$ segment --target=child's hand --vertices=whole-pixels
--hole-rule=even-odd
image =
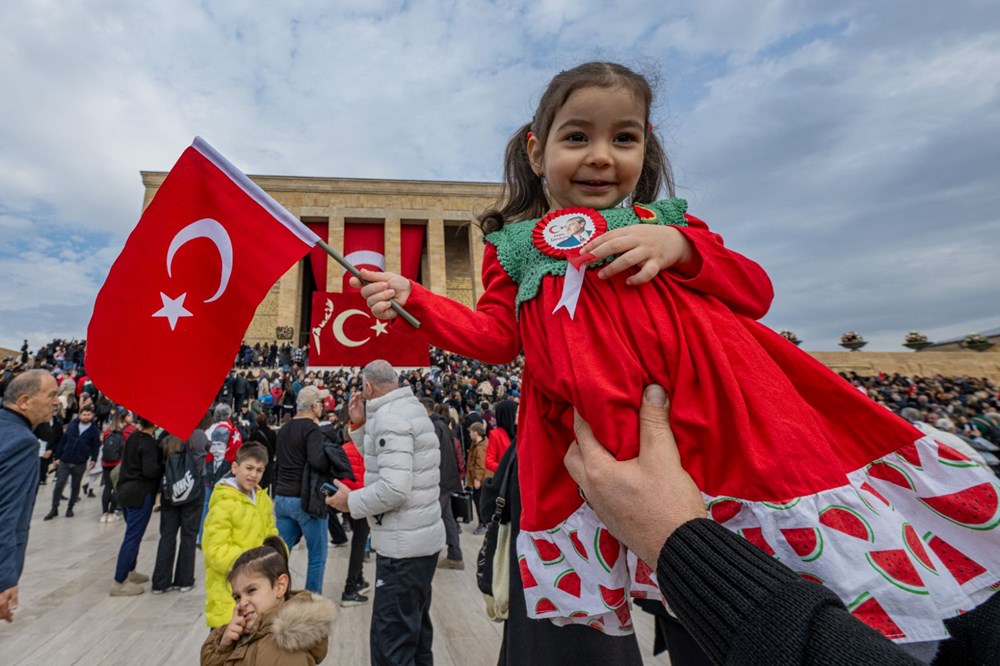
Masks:
[[[630,285],[638,285],[651,281],[661,270],[674,266],[680,273],[691,274],[696,270],[693,247],[686,237],[674,227],[648,224],[636,224],[609,231],[586,244],[581,251],[585,254],[592,253],[598,261],[614,254],[620,255],[613,261],[602,267],[598,274],[601,279],[606,279],[632,266],[638,266],[639,270],[625,281]]]
[[[222,636],[220,643],[222,647],[226,647],[238,641],[244,632],[245,626],[245,619],[239,614],[238,607],[235,607],[231,621],[227,626]]]
[[[394,299],[403,306],[412,290],[409,280],[395,273],[389,272],[379,272],[361,269],[361,274],[369,284],[362,286],[361,282],[355,277],[350,278],[350,286],[361,289],[361,295],[366,299],[368,307],[376,318],[390,320],[397,316],[396,312],[391,309],[390,301]]]

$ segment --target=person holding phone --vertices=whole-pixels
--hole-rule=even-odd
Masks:
[[[352,441],[363,451],[365,468],[364,487],[353,491],[341,481],[334,481],[339,491],[326,500],[327,504],[356,518],[369,517],[373,549],[377,552],[375,597],[373,602],[370,644],[372,664],[432,663],[431,586],[440,550],[445,546],[445,531],[439,504],[440,448],[437,435],[424,407],[408,386],[400,387],[396,371],[385,360],[375,360],[364,367],[362,393],[352,395],[348,406]]]

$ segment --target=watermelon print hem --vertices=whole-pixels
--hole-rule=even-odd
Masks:
[[[979,466],[956,466],[955,454],[944,450],[930,437],[923,438],[845,475],[845,485],[802,497],[749,501],[730,495],[704,496],[708,517],[740,535],[805,578],[832,588],[857,617],[898,643],[940,640],[949,636],[942,621],[973,609],[992,595],[1000,584],[1000,480]],[[582,624],[613,636],[632,633],[630,598],[662,599],[653,570],[617,541],[586,504],[557,526],[538,532],[521,531],[517,543],[522,575],[533,584],[524,588],[529,618],[550,620],[559,625]]]
[[[580,624],[609,635],[620,636],[633,633],[630,598],[649,598],[663,600],[652,568],[641,561],[618,541],[598,519],[589,505],[584,504],[565,521],[553,528],[539,531],[520,531],[517,542],[519,568],[525,595],[527,615],[533,619],[548,619],[559,626]]]
[[[993,474],[977,465],[957,465],[959,454],[928,436],[846,475],[846,485],[811,495],[766,502],[747,501],[733,496],[704,496],[709,518],[734,531],[808,580],[822,581],[847,604],[859,606],[854,615],[898,643],[938,640],[949,636],[942,621],[976,607],[994,593],[1000,577],[1000,482]]]

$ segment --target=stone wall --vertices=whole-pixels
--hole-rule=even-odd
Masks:
[[[952,352],[859,352],[811,352],[813,357],[836,372],[844,372],[853,371],[866,376],[874,375],[879,373],[930,376],[936,375],[985,377],[1000,384],[1000,354],[968,351]]]
[[[445,271],[447,296],[471,308],[474,304],[474,293],[472,267],[470,260],[469,233],[468,226],[445,225]]]

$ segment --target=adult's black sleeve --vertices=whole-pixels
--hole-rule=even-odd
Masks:
[[[330,470],[330,464],[328,459],[324,450],[324,446],[328,440],[317,425],[312,425],[312,427],[308,427],[305,434],[306,452],[308,463],[315,470],[322,473],[328,473]]]
[[[96,463],[100,453],[101,443],[100,431],[98,429],[96,425],[90,427],[86,433],[89,437],[89,456],[90,460]]]
[[[59,437],[58,441],[53,454],[52,459],[57,461],[61,460],[63,452],[67,439],[67,433],[70,428],[66,428]]]
[[[671,608],[706,653],[716,664],[776,666],[809,665],[821,666],[869,664],[884,666],[909,666],[921,664],[883,636],[852,616],[833,592],[822,586],[802,579],[789,569],[727,529],[707,519],[696,519],[682,525],[666,541],[661,551],[657,568],[658,583]]]
[[[140,443],[140,457],[142,476],[146,479],[159,481],[164,474],[165,470],[159,445],[151,437]]]

